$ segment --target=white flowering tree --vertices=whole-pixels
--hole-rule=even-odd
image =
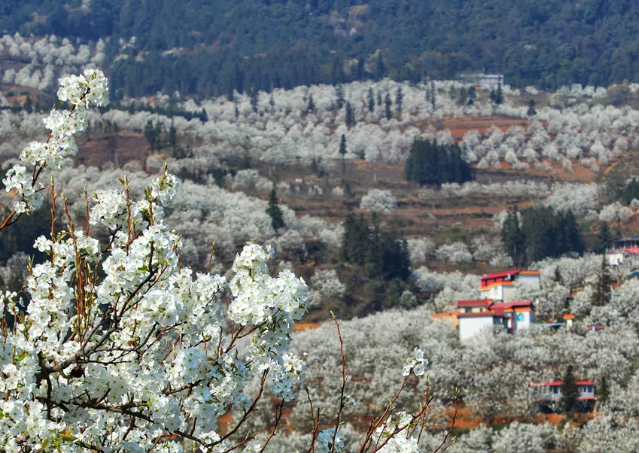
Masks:
[[[294,398],[294,387],[303,377],[304,361],[289,352],[292,326],[305,313],[309,287],[287,270],[272,278],[266,265],[274,249],[249,243],[235,259],[232,280],[205,272],[196,274],[179,263],[180,237],[168,229],[163,211],[177,192],[179,180],[165,171],[150,184],[141,200],[132,198],[130,182],[122,177],[120,188],[98,191],[86,197],[87,223],[83,228],[74,221],[63,195],[57,195],[51,170],[60,169],[62,160],[78,151],[72,135],[84,128],[87,108],[105,100],[108,83],[100,71],[86,70],[83,75],[64,78],[57,96],[72,107],[67,110],[54,110],[44,121],[50,132],[46,143],[33,142],[21,153],[22,164],[10,169],[4,184],[16,197],[13,210],[0,226],[3,230],[40,206],[46,192],[52,197],[51,235],[37,239],[35,247],[49,256],[46,262],[31,267],[23,289],[31,299],[27,305],[20,294],[3,291],[1,305],[0,380],[0,452],[180,452],[186,442],[205,452],[264,451],[282,416],[283,405]],[[424,426],[428,397],[415,413],[394,415],[396,396],[379,417],[374,417],[359,452],[417,452],[417,443]],[[340,452],[344,444],[339,433],[347,398],[346,366],[339,327],[336,321],[342,356],[338,415],[329,420],[317,410],[309,443],[320,452]],[[267,387],[278,398],[276,422],[262,444],[252,444],[256,434],[245,427]],[[404,363],[402,391],[411,374],[423,376],[427,362],[418,348]],[[231,410],[238,422],[224,431],[218,427],[217,418]],[[251,379],[259,380],[259,389],[250,397],[244,388]],[[228,287],[231,301],[225,308],[221,300]],[[97,230],[104,232],[102,242],[91,235]],[[61,217],[67,225],[59,227]]]

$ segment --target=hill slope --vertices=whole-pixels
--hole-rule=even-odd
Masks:
[[[474,70],[498,71],[505,74],[507,83],[516,86],[535,84],[551,88],[570,83],[601,85],[638,78],[639,60],[636,56],[639,4],[631,0],[468,0],[431,0],[427,2],[403,0],[370,0],[366,3],[353,0],[239,0],[231,2],[220,0],[144,0],[72,0],[66,4],[49,0],[6,0],[0,7],[0,30],[11,33],[51,34],[93,40],[110,36],[137,40],[127,51],[134,58],[118,60],[113,66],[114,86],[129,96],[174,89],[204,96],[224,93],[232,89],[284,87],[315,83],[340,83],[348,80],[384,76],[403,79],[450,78],[461,71]],[[119,50],[118,40],[112,40],[106,50],[113,57]]]

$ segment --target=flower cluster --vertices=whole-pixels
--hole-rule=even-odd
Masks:
[[[89,69],[84,71],[83,75],[66,77],[60,80],[61,87],[58,93],[59,101],[68,102],[74,106],[69,110],[59,111],[54,108],[43,121],[46,128],[51,131],[46,142],[32,142],[20,153],[20,160],[29,165],[35,167],[32,174],[23,166],[17,165],[8,171],[7,176],[3,181],[7,191],[13,191],[20,200],[14,202],[14,210],[19,214],[32,212],[41,206],[42,200],[39,194],[43,187],[37,180],[43,168],[60,169],[64,158],[77,154],[77,146],[74,138],[74,134],[85,129],[85,110],[92,105],[100,105],[104,102],[108,89],[107,80],[101,71]]]
[[[20,165],[16,165],[7,171],[6,177],[3,179],[7,192],[14,191],[16,195],[20,196],[22,200],[14,202],[14,210],[19,214],[26,213],[30,213],[39,208],[43,203],[43,198],[39,192],[43,188],[42,184],[38,183],[34,186],[31,180],[27,175],[26,167]]]
[[[407,412],[399,412],[393,417],[389,417],[385,424],[377,429],[380,436],[386,438],[386,443],[379,451],[382,453],[418,453],[419,450],[417,438],[407,435],[411,425],[412,417]],[[395,436],[394,433],[401,433]]]
[[[428,360],[424,358],[423,353],[420,349],[416,348],[415,349],[412,355],[404,361],[403,366],[403,376],[410,376],[411,371],[417,376],[421,376],[423,375],[428,364]]]
[[[317,449],[318,453],[328,453],[332,451],[337,453],[341,452],[344,446],[344,443],[339,433],[335,433],[335,428],[332,428],[321,431],[318,435],[317,440]]]

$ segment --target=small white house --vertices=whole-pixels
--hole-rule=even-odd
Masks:
[[[502,303],[495,303],[489,299],[480,299],[478,300],[462,300],[458,301],[458,315],[460,339],[462,343],[466,342],[470,339],[484,333],[488,333],[492,334],[494,326],[501,326],[506,329],[512,334],[516,333],[519,329],[528,329],[535,321],[534,305],[532,301],[522,301]]]
[[[515,283],[520,281],[535,291],[539,291],[541,287],[540,282],[540,272],[535,270],[523,270],[515,269],[511,270],[487,275],[481,278],[481,284],[480,291],[483,298],[498,301],[502,301],[512,299],[515,295]]]
[[[480,337],[483,335],[492,335],[495,326],[499,326],[507,329],[508,317],[503,314],[486,312],[482,313],[458,313],[460,339],[461,343],[465,343],[474,338]]]

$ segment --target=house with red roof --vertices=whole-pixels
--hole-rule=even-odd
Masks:
[[[613,266],[617,266],[623,263],[625,257],[632,255],[639,254],[639,236],[630,236],[632,237],[623,238],[617,241],[617,246],[607,250],[606,255],[609,265]]]
[[[460,341],[463,343],[473,338],[483,334],[491,334],[494,330],[495,326],[500,326],[512,334],[516,333],[519,329],[528,329],[535,321],[534,303],[531,301],[500,302],[496,303],[490,299],[479,299],[477,300],[462,300],[458,301],[458,314]]]
[[[489,274],[481,278],[481,284],[480,291],[483,298],[498,301],[512,300],[515,295],[515,283],[520,282],[528,286],[535,291],[540,291],[540,272],[535,270],[528,270],[512,269],[512,270]]]
[[[532,388],[535,396],[538,401],[556,401],[560,400],[562,396],[561,389],[562,381],[554,381],[552,382],[534,382],[528,383],[528,386]],[[593,401],[596,399],[595,388],[595,383],[592,381],[577,381],[577,385],[579,390],[579,395],[578,400],[585,401]]]

